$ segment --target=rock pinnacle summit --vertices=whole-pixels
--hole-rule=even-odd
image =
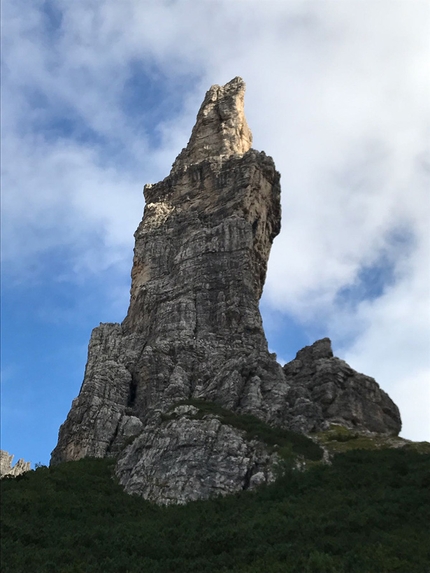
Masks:
[[[252,149],[252,136],[244,115],[245,83],[238,76],[224,86],[213,85],[205,96],[187,147],[177,156],[169,175],[161,182],[144,187],[145,207],[143,218],[136,232],[129,309],[122,324],[102,324],[92,331],[83,385],[60,431],[58,443],[52,454],[52,464],[88,456],[117,458],[117,475],[127,491],[160,503],[178,503],[236,491],[272,480],[276,455],[258,440],[248,440],[244,433],[215,414],[203,415],[197,404],[214,404],[237,415],[250,414],[270,425],[307,433],[326,428],[332,422],[361,430],[397,434],[401,427],[398,409],[372,378],[355,373],[348,365],[333,356],[328,338],[300,351],[295,360],[282,368],[268,349],[259,309],[271,246],[281,227],[280,177],[270,156]]]

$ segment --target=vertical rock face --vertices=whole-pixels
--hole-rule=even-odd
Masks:
[[[127,315],[122,324],[102,324],[92,332],[83,385],[60,432],[51,464],[88,456],[118,456],[117,474],[126,489],[159,502],[184,501],[216,492],[226,493],[272,479],[273,455],[261,444],[250,445],[241,431],[224,425],[217,416],[203,419],[177,409],[179,403],[196,399],[213,402],[234,412],[252,414],[269,423],[306,431],[321,429],[332,419],[342,419],[341,406],[350,394],[336,401],[338,408],[322,405],[312,383],[320,366],[308,353],[283,370],[268,350],[258,306],[265,279],[270,247],[280,228],[280,177],[271,158],[251,148],[252,136],[243,114],[244,82],[238,77],[224,86],[213,86],[206,94],[188,145],[176,158],[169,176],[159,183],[144,186],[146,204],[143,218],[136,232],[130,302]],[[391,424],[370,424],[379,431],[399,431],[399,420]],[[387,405],[377,400],[376,418]],[[342,384],[335,384],[335,393],[351,378],[347,373]],[[176,407],[175,421],[168,418]]]
[[[168,177],[155,185],[146,185],[144,191],[146,203],[143,220],[136,231],[130,306],[123,324],[103,324],[92,333],[84,384],[60,433],[58,446],[53,453],[53,462],[93,455],[100,456],[115,454],[129,437],[140,430],[146,419],[155,410],[165,411],[174,403],[192,398],[213,400],[228,408],[253,413],[265,419],[281,422],[287,387],[282,369],[268,351],[258,305],[264,283],[271,244],[280,229],[280,193],[279,176],[271,158],[250,148],[252,137],[243,112],[244,82],[237,77],[224,87],[214,86],[206,94],[188,145],[178,156]]]

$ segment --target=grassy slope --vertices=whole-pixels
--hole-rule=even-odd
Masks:
[[[370,450],[374,450],[390,448],[400,448],[417,452],[423,454],[430,454],[430,442],[414,442],[395,436],[390,436],[374,434],[367,435],[353,431],[339,425],[332,425],[329,430],[318,433],[314,435],[320,445],[326,449],[331,454],[342,453],[356,449]]]
[[[218,417],[222,423],[232,426],[244,432],[246,441],[255,439],[265,443],[270,451],[276,451],[281,458],[293,460],[298,457],[305,460],[314,461],[320,461],[323,457],[323,449],[316,443],[303,434],[298,433],[286,430],[278,426],[272,426],[264,422],[255,416],[248,414],[238,414],[215,403],[202,400],[193,399],[178,403],[184,405],[191,405],[197,408],[199,412],[192,418],[202,419],[207,415],[214,415]],[[167,421],[176,417],[173,411],[176,405],[173,405],[169,413],[163,416],[165,421]]]
[[[111,477],[112,461],[87,459],[50,468],[42,467],[19,478],[2,480],[2,572],[109,573],[225,572],[270,573],[278,572],[411,573],[428,573],[430,569],[430,456],[409,450],[386,449],[377,451],[355,450],[335,456],[332,466],[318,464],[304,472],[290,470],[274,484],[252,492],[187,505],[162,508],[150,504],[139,498],[126,495]]]

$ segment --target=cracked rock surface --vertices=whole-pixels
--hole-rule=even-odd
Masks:
[[[270,454],[264,444],[255,440],[247,441],[244,432],[223,423],[215,416],[208,415],[203,419],[193,419],[193,415],[198,409],[191,406],[179,406],[172,411],[177,416],[172,419],[148,424],[144,432],[129,445],[125,449],[118,462],[116,473],[120,482],[129,493],[140,494],[146,499],[162,504],[181,503],[246,489],[250,489],[262,483],[269,483],[274,480],[273,466],[278,459],[277,454]]]
[[[92,332],[85,376],[81,391],[60,431],[58,444],[52,455],[52,463],[87,456],[116,455],[133,432],[139,430],[138,419],[144,424],[153,410],[165,411],[175,403],[191,398],[207,399],[241,412],[248,412],[278,423],[282,421],[287,389],[282,368],[268,351],[258,304],[262,292],[271,245],[280,228],[280,177],[271,158],[250,148],[252,138],[243,113],[244,82],[238,77],[225,86],[212,86],[202,105],[189,143],[176,160],[169,176],[158,184],[145,186],[146,205],[143,218],[136,232],[129,311],[122,324],[102,324]]]
[[[280,177],[270,157],[251,148],[252,136],[245,119],[243,104],[245,85],[240,77],[223,86],[212,86],[202,104],[188,145],[178,156],[164,181],[144,187],[145,203],[144,216],[136,232],[129,311],[122,324],[102,324],[92,332],[83,384],[59,433],[59,441],[50,458],[52,464],[88,456],[115,456],[118,460],[117,470],[125,489],[161,503],[180,502],[220,493],[228,493],[271,479],[270,456],[262,443],[246,441],[240,431],[212,417],[197,420],[185,412],[170,421],[162,417],[179,403],[192,399],[211,401],[240,414],[251,414],[270,424],[307,432],[324,428],[332,421],[376,431],[396,433],[401,428],[397,408],[372,379],[354,373],[343,361],[326,356],[317,357],[318,351],[304,349],[293,362],[282,368],[267,348],[259,307],[272,242],[281,229]]]

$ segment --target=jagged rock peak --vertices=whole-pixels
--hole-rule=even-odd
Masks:
[[[373,378],[355,371],[344,361],[334,356],[329,338],[323,338],[297,352],[295,359],[284,365],[284,371],[290,390],[287,399],[290,409],[290,428],[300,432],[309,432],[323,428],[328,424],[339,424],[349,429],[395,435],[401,431],[401,421],[399,409]]]
[[[172,173],[209,158],[218,157],[225,158],[242,155],[250,149],[252,144],[252,134],[247,124],[244,112],[244,103],[245,83],[240,77],[236,77],[223,86],[214,85],[208,90],[198,113],[196,123],[193,129],[188,145],[178,156],[173,165]]]
[[[322,358],[333,358],[332,344],[330,338],[326,337],[318,340],[311,345],[305,347],[297,352],[296,356],[296,360],[302,360],[306,362],[312,360],[316,360]]]
[[[30,470],[31,468],[31,462],[26,462],[22,459],[19,459],[16,464],[12,466],[14,455],[9,454],[8,451],[0,450],[0,478],[7,476],[11,476],[15,477]]]

